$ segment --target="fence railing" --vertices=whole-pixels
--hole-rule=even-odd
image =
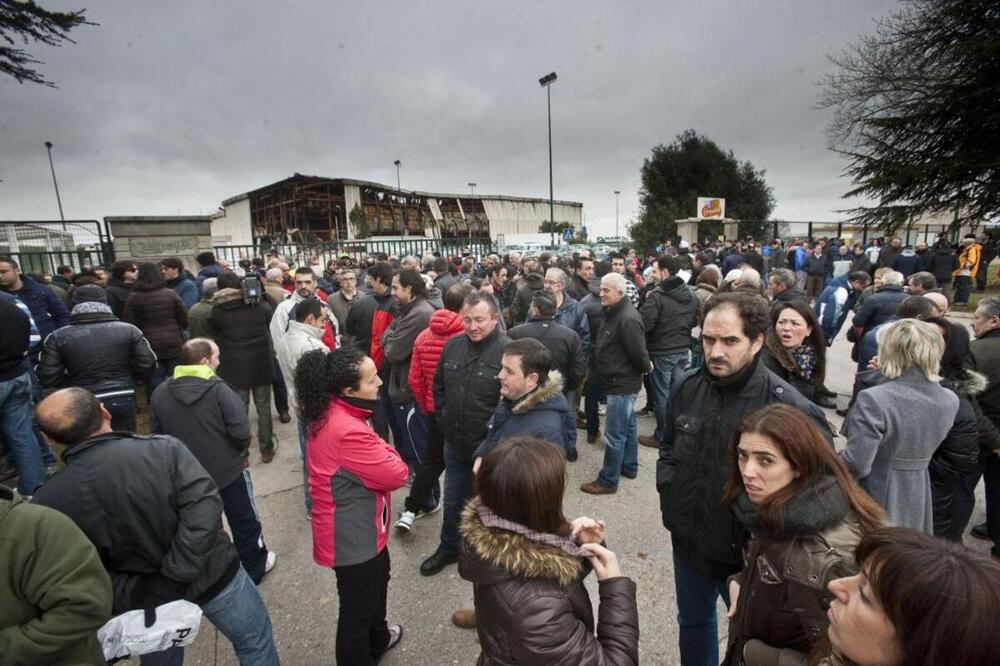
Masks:
[[[0,221],[0,255],[9,255],[17,261],[23,272],[30,273],[54,273],[59,266],[68,266],[78,273],[83,267],[107,265],[114,260],[111,245],[98,222],[94,220],[70,220],[66,221]]]
[[[438,253],[442,256],[460,255],[469,253],[478,257],[494,252],[494,246],[488,241],[470,243],[466,242],[437,239],[418,238],[401,240],[373,240],[369,239],[335,243],[311,244],[281,244],[233,245],[215,246],[213,249],[217,259],[224,259],[234,265],[241,260],[264,256],[270,251],[276,251],[295,265],[305,265],[316,257],[324,266],[332,259],[337,259],[347,256],[359,263],[369,256],[373,257],[383,254],[389,257],[401,258],[406,255],[413,255],[419,258],[425,253]]]

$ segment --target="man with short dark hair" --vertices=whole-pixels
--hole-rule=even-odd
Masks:
[[[691,332],[696,325],[700,306],[697,298],[683,280],[677,276],[678,266],[674,257],[664,256],[656,260],[656,266],[660,274],[660,283],[648,293],[640,312],[645,333],[647,351],[653,364],[651,379],[652,394],[647,394],[647,400],[655,416],[656,427],[653,435],[639,436],[638,442],[647,447],[658,448],[665,425],[665,412],[671,388],[686,370],[689,364]]]
[[[543,344],[533,338],[522,338],[511,342],[504,348],[500,375],[501,399],[489,422],[487,435],[477,449],[474,470],[478,470],[478,462],[502,441],[510,437],[520,435],[533,436],[565,449],[563,424],[570,407],[562,392],[562,378],[558,371],[553,371],[551,355]]]
[[[107,297],[107,302],[114,316],[123,320],[125,307],[132,290],[133,284],[136,280],[138,272],[137,262],[130,260],[120,260],[113,263],[111,267],[111,273],[106,287]]]
[[[511,329],[508,335],[515,341],[532,338],[540,342],[549,352],[553,366],[558,370],[562,378],[564,396],[571,407],[570,398],[576,394],[565,387],[578,387],[584,373],[585,356],[581,348],[579,336],[573,331],[555,321],[556,306],[554,294],[547,291],[540,291],[534,296],[530,310],[528,321]],[[576,448],[576,415],[572,410],[568,410],[564,426],[565,434],[562,442],[565,447],[567,460],[574,463],[579,457]]]
[[[502,367],[502,350],[510,340],[497,329],[499,313],[492,295],[484,292],[472,292],[466,299],[461,314],[466,334],[448,339],[442,352],[434,379],[434,400],[440,427],[445,439],[444,456],[446,472],[443,502],[444,508],[440,543],[436,551],[421,564],[420,572],[426,576],[437,574],[446,566],[457,562],[460,543],[458,529],[459,513],[467,500],[472,497],[474,488],[473,464],[476,450],[488,433],[488,424],[500,397],[500,383],[498,377]]]
[[[413,527],[414,521],[431,514],[423,508],[430,504],[440,476],[445,471],[444,454],[444,438],[438,423],[433,387],[441,354],[447,341],[463,333],[465,329],[460,314],[465,300],[473,290],[470,285],[456,284],[445,293],[443,299],[444,308],[434,312],[427,328],[418,335],[414,342],[409,372],[409,384],[418,408],[427,423],[428,443],[426,453],[417,469],[402,511],[394,525],[397,530],[410,531]],[[435,511],[443,506],[439,500],[434,506]]]
[[[196,260],[200,267],[200,269],[196,277],[196,284],[200,292],[203,281],[210,277],[214,277],[218,278],[224,271],[223,267],[217,263],[215,255],[210,251],[205,251],[200,253],[196,256]]]
[[[827,346],[831,345],[846,320],[848,313],[852,311],[859,296],[870,282],[870,277],[866,272],[856,271],[832,280],[816,299],[814,310],[823,330]]]
[[[393,416],[387,395],[388,367],[385,363],[385,354],[382,345],[382,337],[395,318],[398,305],[391,292],[394,269],[388,261],[379,261],[368,269],[369,293],[358,300],[348,312],[346,333],[352,337],[359,348],[367,354],[375,363],[384,385],[379,390],[379,408],[372,411],[372,424],[376,433],[387,441],[389,437],[389,424]]]
[[[569,285],[567,285],[566,290],[576,301],[582,301],[589,293],[589,285],[594,276],[594,261],[591,257],[582,256],[577,259],[573,268],[573,275]]]
[[[912,273],[906,281],[908,291],[911,295],[922,296],[930,292],[935,291],[938,287],[936,279],[932,273],[924,271]]]
[[[768,292],[775,304],[796,301],[808,303],[808,299],[805,293],[797,286],[798,279],[793,270],[785,268],[780,268],[772,271],[768,278]]]
[[[213,481],[194,455],[176,438],[161,435],[143,436],[112,431],[110,414],[90,392],[80,388],[66,388],[53,393],[39,404],[36,417],[48,438],[66,447],[63,457],[66,466],[39,489],[32,502],[58,510],[69,517],[94,544],[112,581],[115,615],[141,608],[154,618],[156,606],[183,598],[199,605],[208,619],[232,642],[239,662],[278,665],[268,612],[256,588],[241,565],[235,549],[222,528],[223,503]],[[181,663],[184,648],[172,648],[165,653],[141,658],[144,663]]]
[[[979,301],[972,325],[976,337],[970,344],[970,351],[976,370],[987,377],[987,388],[976,397],[984,415],[990,419],[996,427],[1000,429],[1000,298],[993,296],[983,298]],[[984,451],[982,457],[984,468],[983,476],[985,488],[986,508],[986,523],[973,527],[972,534],[976,538],[993,540],[992,553],[994,557],[1000,557],[1000,449],[988,453]]]
[[[307,440],[306,423],[299,415],[297,396],[294,376],[298,362],[308,351],[319,350],[325,353],[329,351],[322,339],[325,329],[325,323],[329,312],[318,298],[308,298],[299,303],[294,312],[294,321],[289,321],[288,330],[275,347],[278,365],[288,391],[287,396],[289,404],[296,416],[302,466],[304,504],[307,518],[311,519],[312,509],[312,500],[309,490],[307,461]]]
[[[246,409],[238,395],[215,373],[220,361],[219,347],[211,340],[196,337],[185,343],[172,377],[160,384],[152,394],[150,427],[154,434],[171,435],[184,443],[211,476],[221,496],[225,512],[241,562],[256,585],[275,566],[276,554],[266,548],[262,535],[262,529],[255,505],[252,482],[246,463],[251,437]]]
[[[183,263],[178,257],[170,257],[161,260],[161,274],[167,286],[175,291],[181,299],[186,309],[190,309],[199,299],[199,287],[187,277]]]
[[[112,427],[119,431],[132,432],[136,430],[135,380],[147,378],[157,367],[157,358],[141,330],[131,324],[120,321],[112,312],[107,302],[105,290],[96,285],[84,285],[74,291],[70,325],[59,329],[45,339],[36,371],[42,386],[49,389],[65,386],[77,386],[93,392],[112,415]]]
[[[22,495],[29,496],[46,480],[41,447],[32,428],[32,398],[30,373],[27,359],[31,332],[31,319],[13,302],[15,297],[4,294],[5,298],[0,298],[0,320],[3,324],[0,328],[0,423],[8,451],[18,470],[18,490]]]
[[[426,285],[419,272],[411,268],[402,268],[393,278],[391,290],[397,305],[397,315],[382,337],[382,345],[388,370],[387,395],[391,405],[392,417],[390,421],[395,447],[412,471],[420,465],[428,447],[428,428],[425,417],[417,408],[409,382],[409,373],[414,343],[418,335],[428,327],[434,309],[428,301]],[[426,511],[432,510],[437,503],[439,492],[435,486],[429,505],[422,508]]]
[[[14,295],[27,305],[43,340],[51,333],[69,323],[69,313],[66,307],[51,290],[21,272],[17,262],[9,256],[0,256],[0,289]]]
[[[771,326],[768,304],[763,297],[745,293],[716,294],[705,303],[702,324],[702,343],[705,365],[697,371],[687,374],[675,387],[667,410],[667,422],[657,465],[657,482],[663,523],[671,534],[680,637],[681,662],[685,664],[719,664],[716,606],[720,594],[729,606],[728,577],[741,569],[741,527],[721,496],[733,466],[732,441],[734,431],[745,415],[771,403],[786,403],[803,411],[815,421],[832,445],[833,438],[823,412],[757,360],[767,331]]]

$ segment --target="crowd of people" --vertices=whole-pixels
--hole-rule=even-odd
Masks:
[[[455,610],[453,624],[478,631],[482,664],[639,663],[638,591],[609,548],[603,520],[563,515],[568,465],[579,463],[578,432],[603,449],[603,463],[581,487],[598,516],[622,483],[639,482],[639,446],[657,449],[655,484],[671,546],[682,664],[987,664],[996,660],[995,624],[1000,610],[1000,297],[981,297],[970,330],[948,312],[984,285],[995,244],[970,235],[959,246],[839,241],[664,243],[641,256],[631,249],[595,255],[380,256],[294,262],[274,251],[232,267],[209,252],[152,263],[121,260],[108,267],[27,276],[11,257],[0,257],[0,434],[18,489],[0,486],[0,597],[0,663],[105,663],[95,634],[111,617],[140,608],[155,626],[156,609],[179,598],[194,603],[231,643],[241,664],[278,664],[270,616],[256,586],[277,566],[255,503],[249,453],[255,439],[263,465],[280,453],[274,419],[293,426],[302,463],[302,516],[310,522],[315,564],[334,572],[339,604],[335,651],[340,664],[374,664],[403,640],[404,627],[387,619],[391,534],[424,529],[420,519],[441,512],[438,545],[418,566],[421,576],[434,576],[454,564],[473,589],[474,607]],[[849,395],[830,391],[827,352],[832,344],[849,345],[857,368]],[[985,483],[987,520],[970,534],[992,542],[992,559],[963,546],[981,479]],[[142,664],[183,664],[183,646],[141,655]],[[718,599],[728,607],[728,637],[720,660]],[[601,604],[595,616],[583,581],[594,572]],[[656,419],[652,435],[638,435],[642,415]],[[838,434],[825,407],[845,417]],[[391,494],[403,489],[405,500],[394,512]]]

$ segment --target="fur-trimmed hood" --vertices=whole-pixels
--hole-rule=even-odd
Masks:
[[[243,293],[242,290],[234,288],[224,288],[217,291],[212,300],[213,305],[219,305],[238,300],[242,301],[243,297]]]
[[[947,379],[942,382],[942,384],[958,393],[963,393],[970,397],[974,397],[985,391],[989,384],[988,378],[983,374],[970,369],[964,369],[962,376]]]
[[[521,534],[484,525],[471,502],[462,512],[459,528],[464,540],[460,568],[461,575],[475,584],[496,584],[513,578],[526,579],[548,579],[565,588],[579,580],[584,571],[581,559],[555,547],[535,541]]]
[[[564,384],[562,375],[556,370],[551,370],[548,375],[546,383],[524,397],[519,401],[514,404],[511,410],[513,414],[523,414],[533,410],[541,406],[548,401],[562,394]]]

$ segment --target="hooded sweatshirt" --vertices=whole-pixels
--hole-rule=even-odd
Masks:
[[[173,377],[158,386],[151,398],[151,429],[154,434],[169,434],[181,440],[211,476],[217,487],[223,489],[242,475],[243,459],[250,442],[249,422],[244,404],[235,392],[207,366],[203,365],[176,366]]]

